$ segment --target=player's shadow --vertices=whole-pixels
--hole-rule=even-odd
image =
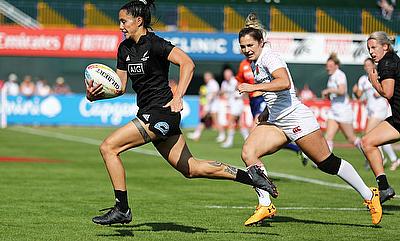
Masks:
[[[228,233],[239,234],[264,235],[268,235],[279,236],[278,234],[256,231],[258,232],[250,231],[245,231],[221,230],[215,231],[217,230],[209,230],[205,228],[190,226],[183,225],[170,222],[160,223],[153,222],[151,223],[145,223],[134,225],[118,225],[110,226],[110,228],[113,228],[116,233],[110,234],[100,234],[96,236],[111,237],[134,236],[134,232],[154,232],[171,231],[187,233]]]
[[[354,227],[361,227],[370,228],[372,227],[377,228],[381,228],[380,226],[372,225],[355,224],[349,223],[328,222],[312,220],[297,219],[292,217],[284,216],[277,216],[272,219],[268,219],[268,221],[264,221],[260,226],[269,226],[274,223],[278,223],[283,222],[283,223],[290,222],[296,223],[313,224],[331,225],[335,225]]]
[[[398,205],[383,205],[382,208],[383,210],[383,214],[386,215],[395,215],[392,213],[387,213],[392,211],[395,212],[400,211],[400,206]]]

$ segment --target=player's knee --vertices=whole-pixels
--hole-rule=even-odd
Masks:
[[[104,140],[101,144],[99,148],[100,152],[102,156],[108,155],[113,153],[113,148],[111,144],[112,143],[110,143],[106,140]]]
[[[336,175],[338,173],[341,163],[341,159],[337,157],[332,153],[331,154],[331,155],[323,161],[317,164],[319,169],[324,172],[332,175]]]
[[[366,136],[362,137],[360,142],[361,146],[361,147],[363,150],[364,151],[368,151],[372,146],[373,148],[373,145],[371,141],[371,139]]]
[[[252,161],[257,159],[258,157],[256,156],[254,151],[249,144],[245,143],[243,146],[242,150],[241,155],[242,160],[246,163],[252,162]]]

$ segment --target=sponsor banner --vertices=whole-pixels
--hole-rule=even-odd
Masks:
[[[119,31],[80,29],[48,29],[36,30],[17,27],[12,27],[0,26],[0,55],[25,56],[67,57],[115,58],[118,46],[122,39],[122,35]]]
[[[327,122],[328,112],[330,108],[330,101],[328,100],[312,100],[308,101],[304,101],[303,103],[311,109],[316,117],[318,122],[323,130],[325,130],[327,125]],[[362,102],[358,101],[351,101],[352,106],[353,110],[353,127],[355,131],[361,131],[365,129],[367,120],[367,111],[365,106]]]
[[[329,34],[307,33],[287,33],[269,32],[267,38],[274,50],[280,53],[287,63],[314,63],[323,64],[332,52],[337,53],[342,63],[347,64],[362,64],[364,60],[368,57],[368,52],[366,48],[366,43],[367,35],[355,34]],[[238,41],[238,34],[210,33],[187,33],[163,32],[158,35],[169,40],[174,44],[182,49],[195,59],[200,60],[240,61],[244,58],[240,51],[240,47]]]
[[[80,29],[53,29],[33,30],[16,27],[8,27],[0,26],[0,55],[23,56],[72,57],[85,58],[115,58],[117,53],[118,45],[122,40],[122,35],[119,31]],[[355,34],[331,34],[309,33],[286,33],[270,32],[267,39],[275,50],[280,53],[287,63],[306,63],[323,64],[332,52],[336,52],[343,64],[362,64],[364,59],[368,57],[366,46],[367,35]],[[243,59],[238,41],[238,34],[216,33],[161,32],[157,32],[158,35],[170,41],[190,55],[194,60],[209,61],[239,61]]]
[[[136,103],[136,95],[126,95],[112,99],[102,100],[94,102],[90,102],[86,100],[85,95],[79,94],[72,94],[70,95],[53,95],[46,97],[41,97],[35,96],[31,97],[17,96],[8,96],[6,108],[7,116],[7,121],[9,125],[66,125],[89,126],[119,126],[127,123],[134,118],[138,110]],[[184,109],[182,112],[182,127],[194,127],[198,122],[198,106],[199,104],[198,97],[188,96],[184,98]]]
[[[135,117],[138,110],[136,103],[136,96],[126,94],[120,97],[92,102],[87,101],[84,94],[73,94],[69,95],[51,95],[47,97],[40,97],[8,96],[5,108],[7,115],[7,125],[60,125],[83,126],[120,126],[126,124]],[[181,126],[184,128],[192,128],[198,125],[199,121],[199,100],[198,96],[184,96],[184,109],[181,113],[182,117]],[[327,100],[313,100],[304,102],[305,105],[309,106],[314,113],[322,129],[325,129],[330,102]],[[361,131],[365,129],[367,117],[367,112],[365,107],[360,101],[353,101],[353,126],[356,131]],[[244,125],[249,127],[253,124],[250,109],[247,102],[241,121]],[[227,111],[226,102],[222,101],[221,114],[219,120],[222,125],[227,125]]]

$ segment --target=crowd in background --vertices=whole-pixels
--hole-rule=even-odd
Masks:
[[[11,96],[15,96],[20,95],[29,97],[34,95],[39,96],[47,96],[53,94],[68,94],[72,93],[71,89],[62,76],[57,77],[53,86],[50,86],[45,78],[41,77],[36,77],[35,81],[31,75],[25,75],[21,81],[19,81],[19,77],[14,73],[9,73],[8,80],[3,84],[6,89],[7,95]]]

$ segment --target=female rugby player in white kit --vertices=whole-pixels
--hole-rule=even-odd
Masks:
[[[319,169],[329,174],[337,175],[349,184],[361,195],[371,214],[373,224],[377,224],[381,221],[382,209],[379,200],[379,193],[377,188],[368,188],[351,164],[335,155],[331,152],[314,115],[312,111],[297,99],[292,79],[286,63],[277,53],[272,50],[269,44],[264,42],[262,30],[248,27],[242,29],[239,33],[239,40],[241,51],[252,63],[252,67],[255,79],[255,84],[242,83],[238,87],[239,93],[262,91],[267,104],[266,111],[269,111],[269,115],[259,115],[264,117],[247,138],[242,150],[242,158],[247,166],[258,165],[266,176],[266,170],[260,158],[276,152],[290,141],[294,141],[311,160],[317,165]],[[254,224],[275,214],[276,210],[267,193],[263,191],[264,201],[258,205],[254,214],[246,221],[245,225]],[[270,192],[271,196],[276,197],[276,193]]]

